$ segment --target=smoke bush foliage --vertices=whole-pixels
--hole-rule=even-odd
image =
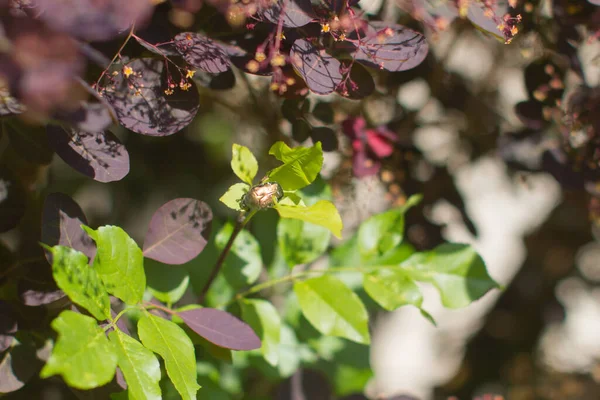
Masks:
[[[383,12],[365,12],[356,0],[259,0],[240,1],[0,0],[0,255],[0,393],[36,393],[51,382],[117,399],[201,398],[248,399],[270,398],[285,388],[279,384],[307,369],[321,372],[310,379],[326,379],[337,397],[361,393],[373,374],[369,367],[370,313],[413,305],[433,324],[435,319],[423,308],[422,283],[434,285],[445,308],[465,307],[499,286],[489,275],[481,258],[469,244],[443,243],[439,228],[423,218],[423,208],[437,199],[422,198],[413,178],[421,156],[409,140],[419,119],[416,112],[395,103],[400,85],[416,77],[439,74],[426,32],[437,38],[453,27],[476,30],[507,45],[520,37],[519,30],[537,33],[548,50],[559,56],[536,59],[523,71],[529,98],[514,108],[526,128],[509,141],[540,139],[552,125],[559,144],[545,149],[543,162],[534,168],[546,168],[567,184],[584,187],[597,197],[597,89],[586,82],[575,45],[597,38],[599,18],[595,2],[554,1],[552,30],[536,30],[549,20],[538,1],[460,0],[399,2],[405,13],[401,18],[382,19]],[[136,163],[175,181],[177,173],[161,162],[151,166],[150,158],[185,158],[190,166],[200,158],[189,145],[177,146],[178,155],[163,151],[188,131],[221,100],[219,93],[238,90],[250,106],[242,113],[268,133],[270,159],[236,143],[231,148],[231,169],[240,180],[221,193],[220,201],[236,213],[233,220],[207,198],[178,197],[161,205],[147,222],[140,213],[135,222],[148,227],[141,247],[120,225],[136,211],[133,206],[115,220],[92,227],[77,201],[58,190],[75,191],[72,185],[53,186],[55,154],[80,175],[109,187],[145,174]],[[386,198],[394,207],[362,221],[355,232],[346,234],[336,205],[345,175],[376,176],[389,187]],[[446,106],[469,90],[450,76],[441,80],[434,94]],[[323,172],[325,153],[340,150],[351,170],[328,180]],[[367,104],[388,98],[394,103],[390,118],[377,116]],[[566,71],[574,72],[585,82],[564,101]],[[216,187],[230,177],[203,172],[199,176]],[[597,199],[591,196],[592,216],[597,217]],[[411,207],[416,229],[409,233]],[[292,379],[292,391],[304,390]]]

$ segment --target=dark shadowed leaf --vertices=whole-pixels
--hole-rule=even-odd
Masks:
[[[40,362],[36,357],[35,348],[24,344],[17,344],[4,354],[3,358],[0,362],[0,393],[9,393],[21,389],[25,384],[34,374],[40,366]]]
[[[68,122],[78,129],[87,132],[103,132],[114,122],[116,123],[111,116],[115,113],[108,104],[82,102],[79,108],[71,112],[64,115],[59,115],[58,117]]]
[[[129,173],[129,155],[124,145],[122,145],[116,136],[110,132],[92,132],[78,131],[72,128],[66,128],[58,126],[48,126],[47,131],[49,142],[56,152],[66,163],[79,172],[97,181],[106,183],[123,179]]]
[[[312,127],[308,121],[304,119],[298,119],[292,123],[292,136],[294,140],[300,143],[304,142],[307,139],[311,136],[312,131]]]
[[[15,179],[11,171],[4,167],[0,166],[0,232],[5,232],[15,227],[19,222],[25,211],[26,205],[26,193],[19,181]]]
[[[338,146],[339,144],[337,136],[332,128],[326,127],[316,127],[311,130],[310,136],[314,143],[321,142],[322,146],[322,150],[325,152],[329,152],[338,150]]]
[[[87,220],[83,212],[79,206],[72,198],[65,194],[61,193],[51,193],[45,199],[42,217],[42,226],[41,241],[50,246],[61,245],[71,247],[87,255],[90,261],[94,259],[96,252],[96,246],[93,241],[81,227],[81,225],[87,225]],[[45,253],[50,263],[51,262],[50,253]]]
[[[303,39],[299,39],[294,42],[291,50],[290,55],[294,69],[305,81],[310,90],[318,94],[328,94],[334,91],[343,80],[343,76],[340,70],[341,64],[339,61],[322,49],[318,49],[311,44],[308,40]]]
[[[16,316],[12,306],[8,303],[4,301],[0,300],[0,352],[4,351],[11,346],[13,340],[13,336],[17,331],[18,326]]]
[[[227,71],[230,67],[230,61],[228,55],[220,44],[207,37],[197,33],[189,32],[184,32],[175,36],[174,41],[177,50],[189,64],[204,71],[212,73],[218,73]]]
[[[350,73],[350,78],[337,88],[336,87],[336,92],[349,99],[358,100],[370,95],[375,90],[375,84],[371,75],[366,68],[356,62],[351,68]]]
[[[139,22],[148,16],[152,10],[151,2],[147,0],[129,0],[125,2],[118,0],[105,0],[101,1],[93,0],[34,0],[40,11],[40,17],[54,29],[64,31],[84,40],[91,41],[105,41],[113,38],[127,29],[135,22]]]
[[[189,327],[195,332],[209,341],[221,347],[236,350],[251,350],[261,348],[261,341],[251,327],[242,321],[227,312],[216,309],[208,308],[199,308],[178,313],[188,327]]]
[[[383,22],[371,22],[369,31],[366,38],[361,41],[353,55],[356,60],[368,66],[380,69],[385,69],[391,71],[404,71],[418,66],[425,58],[428,52],[428,45],[425,38],[422,34],[397,24],[387,24]]]
[[[206,203],[189,198],[179,198],[168,202],[158,209],[152,217],[144,242],[144,256],[164,263],[177,265],[185,263],[196,257],[205,248],[210,233],[212,218],[212,211]]]
[[[129,77],[119,74],[115,79],[115,85],[104,88],[102,93],[115,110],[120,122],[127,128],[137,133],[153,136],[166,136],[176,133],[191,123],[199,108],[199,98],[197,90],[193,84],[188,91],[175,87],[171,95],[165,95],[168,85],[163,61],[149,58],[135,59],[126,64],[134,71]],[[179,83],[179,76],[174,76],[173,80]]]
[[[5,130],[8,134],[11,146],[23,159],[36,164],[46,165],[51,162],[54,152],[49,146],[45,128],[41,126],[29,125],[18,119],[11,119],[4,123]]]
[[[318,119],[322,122],[326,124],[332,124],[334,121],[334,111],[331,103],[322,101],[316,102],[316,104],[312,112],[313,116]]]
[[[235,75],[231,69],[229,69],[223,73],[213,74],[200,70],[196,71],[193,78],[196,83],[201,86],[214,90],[226,90],[230,89],[234,87],[236,83],[236,79]]]
[[[279,0],[278,2],[268,9],[263,12],[263,17],[274,24],[279,24],[279,19],[283,17],[283,26],[292,28],[306,25],[316,18],[315,12],[313,10],[310,0]]]
[[[544,105],[536,100],[529,100],[527,101],[522,101],[515,105],[515,112],[518,117],[523,124],[529,128],[536,130],[541,129],[549,122],[545,120],[543,111]]]

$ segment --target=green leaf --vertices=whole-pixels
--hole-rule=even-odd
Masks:
[[[115,348],[118,355],[118,365],[124,376],[128,386],[129,400],[161,399],[161,392],[159,384],[161,377],[160,365],[155,355],[149,350],[136,340],[121,331],[117,330],[109,333],[109,337]]]
[[[103,226],[95,230],[88,227],[82,226],[87,233],[96,243],[98,248],[93,265],[104,284],[108,292],[119,298],[128,304],[135,304],[141,301],[146,287],[146,278],[143,266],[143,252],[136,243],[124,230],[117,226]]]
[[[259,277],[263,263],[262,262],[260,247],[258,242],[250,232],[243,229],[238,235],[225,259],[222,272],[228,283],[235,289],[254,283]],[[223,227],[216,236],[215,241],[216,247],[222,251],[226,245],[234,229],[234,223],[228,222]]]
[[[89,389],[101,386],[111,381],[115,374],[117,363],[117,354],[113,346],[108,340],[103,329],[97,325],[97,321],[90,317],[66,309],[51,323],[52,328],[58,332],[58,338],[55,344],[51,356],[39,375],[43,378],[47,378],[53,375],[60,374],[69,386],[79,389]]]
[[[279,314],[273,305],[269,302],[265,300],[255,299],[244,299],[239,302],[241,308],[243,320],[251,326],[261,340],[262,346],[260,350],[265,360],[273,366],[277,366],[279,359],[279,347],[281,335],[281,322]]]
[[[311,206],[307,207],[286,205],[282,204],[278,204],[274,207],[282,218],[289,218],[296,219],[312,223],[326,228],[332,232],[336,237],[341,238],[341,231],[343,227],[341,218],[335,206],[331,201],[321,200]]]
[[[256,159],[252,153],[247,147],[236,144],[233,144],[232,149],[232,156],[231,167],[235,174],[243,181],[247,183],[251,186],[258,171],[258,164]]]
[[[364,279],[363,286],[368,295],[382,307],[388,311],[392,311],[404,305],[413,305],[420,309],[423,301],[423,298],[420,290],[413,280],[400,270],[396,269],[383,268],[364,275]]]
[[[307,320],[322,334],[347,338],[358,343],[369,344],[370,338],[368,327],[368,315],[366,309],[358,296],[339,280],[327,275],[294,283],[294,291],[297,296],[303,313]]]
[[[53,276],[59,288],[64,291],[73,302],[84,308],[98,320],[104,320],[110,318],[110,302],[108,294],[104,286],[95,269],[88,265],[88,259],[86,255],[76,250],[63,246],[58,245],[51,248],[46,247],[53,255],[53,264],[52,266]]]
[[[330,231],[323,227],[299,220],[282,218],[278,222],[277,229],[278,243],[287,264],[291,267],[301,264],[312,262],[324,253],[328,248],[331,236]]]
[[[322,167],[323,161],[323,154],[320,141],[311,147],[299,147],[292,149],[281,141],[274,144],[269,151],[269,154],[273,156],[284,163],[284,164],[272,170],[267,173],[269,180],[277,182],[286,191],[296,190],[305,187],[315,180]]]
[[[459,308],[464,307],[486,294],[489,290],[500,287],[488,274],[484,261],[470,245],[446,243],[441,245],[430,251],[422,253],[415,253],[401,264],[402,269],[414,280],[432,283],[437,288],[441,295],[442,304],[449,308]]]
[[[404,231],[404,209],[400,208],[396,208],[373,216],[361,224],[358,230],[358,244],[362,259],[367,259],[381,256],[401,243],[403,239]]]
[[[189,272],[184,268],[169,266],[151,259],[145,259],[144,266],[149,291],[158,300],[166,304],[175,304],[185,293],[188,287],[190,279]]]
[[[244,183],[236,183],[229,187],[227,191],[219,200],[223,203],[228,207],[232,209],[237,211],[241,211],[239,200],[248,192],[251,187]]]
[[[200,386],[197,384],[195,351],[192,342],[182,329],[174,323],[151,314],[147,314],[138,321],[138,332],[140,339],[144,346],[158,354],[164,359],[167,373],[177,390],[184,400],[189,400],[196,399],[196,394]]]

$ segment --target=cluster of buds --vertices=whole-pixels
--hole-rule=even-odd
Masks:
[[[516,17],[513,17],[509,14],[505,14],[501,23],[497,27],[503,34],[505,39],[505,43],[507,44],[511,43],[514,37],[518,32],[517,24],[518,24],[522,21],[522,17],[519,13]]]
[[[167,89],[163,92],[167,95],[171,95],[174,93],[174,89],[178,86],[182,91],[188,91],[192,85],[188,80],[192,79],[196,71],[194,70],[185,69],[185,76],[182,72],[180,81],[178,85],[173,81],[172,76],[169,74],[167,78]]]

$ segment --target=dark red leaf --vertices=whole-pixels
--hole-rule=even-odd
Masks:
[[[150,15],[152,8],[151,2],[147,0],[105,0],[101,1],[93,0],[34,0],[41,12],[39,17],[55,29],[67,32],[81,39],[88,41],[103,41],[110,40],[129,28],[134,23],[139,23]]]
[[[354,152],[353,157],[353,172],[356,177],[363,177],[367,176],[374,175],[380,170],[381,166],[381,162],[369,156],[365,147],[367,147],[359,140],[353,140],[353,148]]]
[[[81,225],[87,225],[87,220],[83,212],[77,203],[70,197],[62,193],[51,193],[45,199],[42,217],[42,224],[41,241],[49,246],[61,245],[71,247],[86,254],[91,262],[95,258],[96,246],[94,242],[81,227]]]
[[[368,96],[375,90],[375,84],[371,75],[363,66],[357,63],[354,63],[351,68],[350,73],[350,77],[343,82],[336,90],[336,92],[345,97],[351,99],[358,100]]]
[[[549,122],[545,120],[543,112],[544,105],[536,100],[530,100],[526,101],[522,101],[515,105],[515,112],[522,123],[526,126],[531,129],[538,130],[542,128]]]
[[[310,0],[279,0],[278,2],[268,9],[263,12],[262,16],[269,21],[275,24],[279,23],[280,18],[283,18],[283,26],[292,28],[295,27],[301,27],[313,21],[316,17]]]
[[[342,63],[322,49],[318,49],[305,39],[299,39],[294,42],[291,50],[290,55],[294,69],[305,81],[309,89],[315,93],[320,94],[328,94],[334,91],[339,86],[343,79],[340,69]]]
[[[321,142],[323,151],[328,152],[339,150],[338,149],[339,142],[334,130],[328,127],[314,127],[311,132],[310,135],[312,139],[313,143]]]
[[[36,349],[25,343],[12,346],[4,355],[0,363],[0,393],[9,393],[21,389],[40,367],[41,363],[36,356]]]
[[[230,60],[224,48],[218,43],[207,37],[197,33],[189,32],[184,32],[175,36],[174,40],[175,46],[177,50],[189,64],[204,71],[212,73],[218,73],[227,71],[230,67]]]
[[[185,263],[196,257],[204,248],[210,235],[213,215],[209,206],[204,202],[189,198],[180,198],[169,201],[158,209],[152,217],[144,242],[144,256],[168,264],[177,265]]]
[[[105,97],[114,108],[121,123],[127,128],[135,132],[151,136],[166,136],[176,133],[191,123],[199,108],[199,99],[198,92],[193,84],[187,91],[174,87],[172,95],[166,95],[164,91],[169,89],[163,61],[147,58],[143,59],[136,59],[126,64],[134,71],[128,78],[123,74],[117,75],[115,84],[105,88],[102,92]],[[181,77],[177,76],[172,78],[176,87]]]
[[[393,146],[385,135],[379,133],[379,131],[374,129],[366,130],[366,137],[367,143],[369,147],[377,157],[382,158],[387,157],[391,155],[393,151]]]
[[[371,22],[369,31],[366,38],[362,39],[359,43],[353,55],[356,60],[368,66],[391,71],[404,71],[418,66],[426,58],[428,51],[428,45],[425,38],[422,34],[397,24],[387,24],[383,22]]]
[[[18,326],[14,311],[12,306],[8,303],[4,301],[0,300],[0,352],[2,352],[9,348],[13,341],[13,336],[17,331]]]
[[[11,171],[4,167],[0,166],[0,232],[5,232],[15,227],[19,222],[25,212],[26,204],[26,193],[19,181],[15,179]]]
[[[114,123],[116,123],[110,115],[114,115],[114,110],[109,109],[109,104],[81,102],[81,105],[74,111],[67,113],[60,113],[57,118],[68,122],[79,130],[87,132],[104,132],[107,128]]]
[[[7,121],[3,124],[10,140],[11,147],[24,159],[35,164],[45,165],[49,164],[52,160],[54,152],[50,147],[48,141],[45,128],[41,126],[29,125],[23,122],[19,119],[13,119]]]
[[[184,320],[186,325],[199,335],[211,342],[221,347],[236,350],[253,350],[261,347],[261,343],[259,338],[250,326],[229,313],[217,309],[207,308],[201,308],[181,312],[177,314]]]
[[[20,280],[19,285],[19,296],[23,304],[27,306],[34,307],[54,303],[62,299],[68,300],[64,292],[56,288],[49,288],[49,290],[37,290],[42,288],[35,289],[31,288],[24,289]],[[27,283],[29,285],[31,284]]]
[[[58,126],[48,126],[47,131],[49,142],[59,156],[68,164],[79,172],[97,181],[106,183],[123,179],[129,173],[129,155],[125,147],[120,142],[116,136],[110,132],[94,132],[77,131],[72,128],[65,128]]]

